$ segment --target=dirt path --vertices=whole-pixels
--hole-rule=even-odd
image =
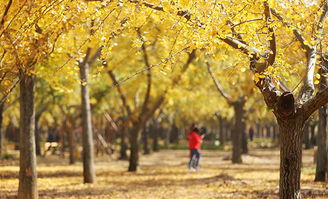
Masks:
[[[56,157],[52,157],[38,160],[39,164],[38,171],[39,179],[38,184],[39,188],[40,198],[100,198],[123,199],[191,199],[198,198],[202,199],[217,198],[277,198],[278,191],[279,163],[279,152],[276,150],[257,150],[253,151],[248,155],[243,156],[244,164],[238,165],[232,165],[228,159],[230,152],[216,151],[202,151],[201,168],[199,172],[191,172],[187,170],[188,155],[188,151],[184,150],[162,150],[164,151],[141,157],[140,164],[140,170],[136,173],[132,173],[126,172],[128,164],[126,161],[121,161],[111,160],[105,157],[101,158],[97,158],[96,166],[97,170],[97,184],[93,185],[88,185],[82,184],[82,168],[81,163],[71,166],[67,166],[65,161]],[[304,151],[303,156],[302,185],[302,192],[303,198],[328,198],[328,185],[325,183],[313,183],[314,176],[313,151]],[[13,198],[16,192],[18,183],[17,177],[18,175],[18,166],[0,166],[0,198]],[[7,163],[1,162],[2,165]]]

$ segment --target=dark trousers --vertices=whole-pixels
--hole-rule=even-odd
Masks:
[[[189,169],[193,169],[192,168],[197,170],[198,168],[199,162],[201,158],[200,150],[198,149],[190,149],[190,156]]]

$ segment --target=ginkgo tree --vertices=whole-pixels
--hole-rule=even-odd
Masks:
[[[249,60],[250,69],[254,74],[256,85],[260,90],[268,107],[272,109],[278,122],[280,133],[281,146],[280,187],[280,198],[300,198],[301,146],[302,130],[305,122],[314,111],[328,102],[328,88],[314,94],[314,84],[315,66],[317,62],[317,47],[322,40],[326,23],[328,2],[326,0],[310,2],[266,1],[236,1],[204,2],[188,1],[174,2],[166,1],[156,4],[140,1],[134,1],[147,7],[169,13],[179,21],[183,21],[185,25],[194,30],[195,47],[205,48],[210,51],[224,43],[239,52],[236,57]],[[288,58],[283,52],[280,41],[286,41],[286,35],[297,40],[299,45],[295,52],[305,64],[295,64],[295,66],[304,66],[305,74],[302,88],[298,94],[285,87],[283,81],[291,70],[291,65]],[[280,70],[282,75],[278,75]]]

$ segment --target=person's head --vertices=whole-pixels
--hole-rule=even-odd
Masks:
[[[199,133],[200,131],[196,126],[194,129],[193,127],[193,132]]]
[[[197,127],[196,123],[192,123],[190,129],[191,130],[193,131],[195,127],[196,128]]]

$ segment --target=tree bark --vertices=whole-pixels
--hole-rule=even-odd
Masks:
[[[131,146],[130,147],[130,151],[129,166],[128,171],[132,172],[137,171],[139,160],[139,139],[141,130],[138,126],[134,126],[132,129],[130,137],[130,142]]]
[[[120,136],[121,136],[120,151],[120,158],[118,159],[123,160],[127,160],[128,158],[127,153],[127,149],[126,136],[127,127],[123,124],[123,125]]]
[[[33,75],[31,76],[21,73],[20,90],[20,167],[19,176],[18,199],[38,199],[37,182],[36,160],[35,137],[35,117],[34,102],[35,82],[35,78]]]
[[[3,118],[4,107],[4,103],[3,103],[1,104],[0,105],[0,158],[2,157],[3,151],[3,141],[4,135],[2,130]]]
[[[325,105],[319,108],[319,122],[317,140],[317,144],[318,148],[317,153],[316,172],[315,177],[315,181],[320,181],[324,182],[324,181],[328,180],[328,126],[328,105]],[[321,67],[319,72],[321,75],[319,87],[320,91],[328,87],[328,82],[324,76],[323,75],[328,72],[328,60],[322,58],[322,67]]]
[[[73,125],[70,123],[66,123],[68,139],[69,151],[69,163],[70,165],[75,164],[75,138],[74,134]]]
[[[304,130],[303,141],[305,145],[305,149],[309,149],[311,148],[310,139],[310,129],[309,122],[306,122],[304,128]]]
[[[317,139],[317,144],[318,148],[317,151],[316,166],[315,181],[326,181],[328,177],[327,168],[327,158],[328,149],[327,151],[328,141],[327,137],[328,127],[328,105],[324,105],[326,106],[322,106],[319,110],[319,123]]]
[[[316,140],[315,131],[316,127],[316,123],[314,122],[310,124],[310,148],[313,148],[316,144],[317,141]]]
[[[89,65],[87,62],[89,54],[91,49],[88,49],[88,51],[86,55],[85,60],[79,64],[80,68],[81,90],[81,94],[82,102],[81,106],[82,110],[82,115],[83,143],[83,169],[84,183],[93,183],[97,180],[96,179],[94,164],[94,154],[93,137],[92,126],[90,104],[89,100],[88,79],[88,75]]]
[[[297,199],[301,198],[300,189],[301,166],[302,158],[302,136],[304,124],[300,117],[293,117],[289,119],[284,118],[278,119],[279,128],[280,132],[280,178],[279,186],[280,188],[279,193],[281,199]]]
[[[242,154],[247,154],[248,152],[248,139],[246,131],[246,124],[244,120],[242,122]]]
[[[158,141],[159,133],[160,129],[158,123],[156,119],[155,120],[154,118],[152,127],[151,130],[152,128],[153,142],[153,147],[152,147],[154,152],[158,152],[159,150],[159,146]]]
[[[40,117],[41,119],[42,112],[38,114],[36,114],[35,119],[35,137],[36,151],[36,155],[39,156],[41,155],[41,149],[40,144],[41,140],[40,135],[40,129],[38,124]]]
[[[219,120],[219,126],[220,124],[219,129],[219,137],[220,145],[222,145],[222,147],[225,143],[226,138],[225,140],[224,125],[224,120],[220,115]]]
[[[146,125],[143,129],[142,133],[143,135],[143,146],[144,154],[150,154],[151,152],[149,144],[149,129],[147,129]]]
[[[242,151],[242,142],[243,126],[244,110],[243,110],[245,102],[244,100],[239,100],[241,101],[236,101],[236,102],[232,104],[235,112],[234,114],[235,120],[234,129],[232,135],[233,150],[232,151],[232,163],[238,163],[236,164],[242,163],[241,155]]]

